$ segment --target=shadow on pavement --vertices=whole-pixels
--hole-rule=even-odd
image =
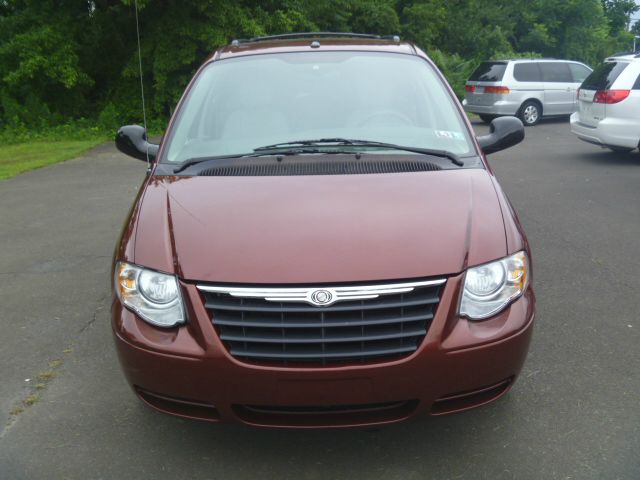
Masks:
[[[311,430],[283,429],[266,429],[230,424],[209,424],[172,418],[152,411],[141,412],[147,408],[141,405],[137,412],[140,429],[148,434],[153,432],[147,446],[157,452],[170,453],[175,445],[181,446],[171,454],[175,466],[182,465],[186,472],[195,473],[192,463],[195,457],[199,467],[205,469],[208,462],[214,472],[220,465],[220,459],[225,459],[227,473],[238,471],[273,474],[274,478],[297,472],[304,473],[303,478],[321,478],[328,472],[343,478],[379,478],[387,474],[408,473],[418,457],[433,475],[462,476],[469,466],[455,460],[460,451],[480,455],[484,448],[491,446],[497,451],[503,448],[506,431],[521,429],[524,425],[510,427],[508,419],[518,412],[518,402],[510,398],[513,392],[491,406],[445,417],[425,417],[399,424],[369,428]],[[502,458],[485,459],[487,465],[479,470],[490,470],[502,465]]]
[[[527,129],[531,128],[535,128],[538,126],[544,125],[565,124],[569,124],[569,117],[562,116],[560,117],[554,117],[542,118],[538,124],[532,127],[526,127]],[[478,118],[473,118],[469,121],[474,125],[482,125],[487,126],[490,124],[484,122]]]
[[[597,150],[598,147],[594,147],[594,151],[580,155],[577,159],[593,164],[599,164],[603,166],[630,166],[634,165],[640,167],[640,154],[636,151],[627,153],[621,152],[615,152],[605,149]]]

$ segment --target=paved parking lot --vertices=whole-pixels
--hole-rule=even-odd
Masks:
[[[548,121],[527,130],[527,139],[519,146],[491,157],[491,164],[520,215],[532,245],[538,305],[537,325],[530,353],[521,378],[508,396],[488,407],[453,416],[423,420],[384,428],[331,431],[273,431],[230,425],[208,425],[171,418],[145,409],[129,390],[119,370],[109,329],[109,262],[119,230],[144,175],[144,163],[121,156],[109,145],[99,147],[85,157],[0,182],[0,314],[2,347],[0,351],[0,479],[242,478],[483,479],[639,479],[640,475],[640,297],[638,283],[640,232],[640,154],[614,154],[580,142],[570,134],[567,121]],[[26,398],[31,406],[15,409]]]

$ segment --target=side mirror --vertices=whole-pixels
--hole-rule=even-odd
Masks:
[[[520,119],[513,117],[498,117],[491,122],[489,134],[476,138],[485,154],[491,154],[511,147],[521,142],[525,138],[524,127]]]
[[[116,134],[115,143],[118,150],[125,154],[140,160],[147,161],[147,154],[149,160],[154,161],[158,151],[159,145],[148,142],[145,130],[142,126],[136,125],[128,125],[120,128]]]

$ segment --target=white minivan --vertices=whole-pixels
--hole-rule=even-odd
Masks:
[[[627,54],[607,58],[583,83],[578,92],[578,111],[571,116],[571,131],[581,139],[617,151],[630,151],[640,147],[640,54]]]

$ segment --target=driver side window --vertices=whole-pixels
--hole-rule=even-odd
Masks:
[[[570,63],[569,66],[575,83],[581,83],[588,77],[591,72],[589,69],[582,65]]]

